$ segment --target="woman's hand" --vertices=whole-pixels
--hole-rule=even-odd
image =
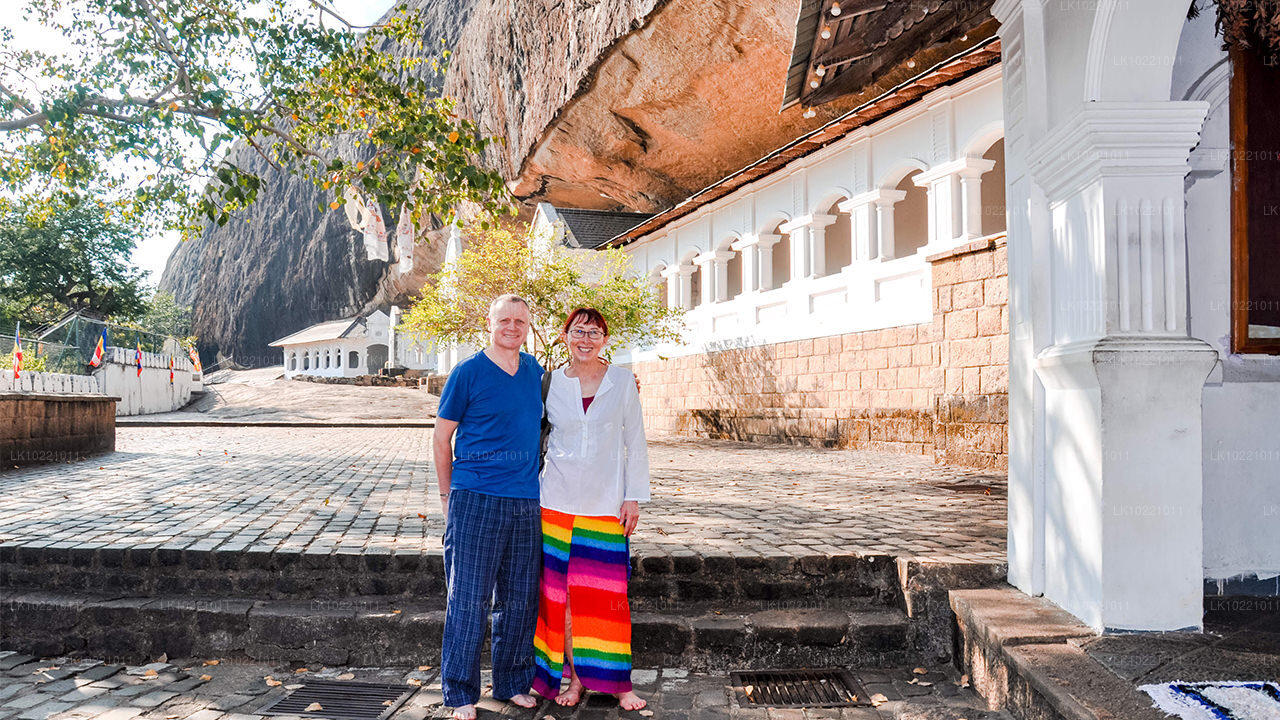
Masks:
[[[637,501],[625,501],[621,507],[619,519],[624,528],[625,534],[628,538],[635,529],[638,523],[640,513]]]

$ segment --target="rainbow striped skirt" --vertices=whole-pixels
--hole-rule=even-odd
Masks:
[[[570,637],[570,658],[577,675],[587,690],[615,694],[631,691],[631,625],[626,583],[630,572],[628,540],[618,518],[577,516],[542,508],[543,558],[540,605],[534,644],[536,668],[533,689],[548,698],[558,695],[565,668],[567,630]],[[571,617],[566,629],[566,607]]]

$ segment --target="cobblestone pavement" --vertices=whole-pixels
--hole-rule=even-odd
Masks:
[[[300,551],[387,549],[438,553],[442,526],[430,463],[430,430],[400,428],[174,427],[121,427],[115,453],[71,462],[0,470],[0,543],[16,545]],[[924,457],[657,437],[650,447],[654,502],[647,505],[632,546],[638,555],[691,551],[699,554],[766,555],[877,553],[953,562],[1003,562],[1007,502],[1004,476],[936,465]]]
[[[436,668],[343,668],[279,666],[228,661],[163,659],[144,666],[124,666],[95,659],[73,658],[38,659],[14,653],[0,651],[0,720],[264,720],[262,712],[291,690],[299,689],[308,678],[407,685],[414,692],[390,720],[420,720],[450,717],[449,710],[442,707]],[[507,717],[550,720],[635,718],[652,717],[662,720],[707,720],[725,718],[748,720],[813,720],[829,718],[868,720],[893,717],[907,707],[932,714],[901,714],[905,717],[956,718],[1007,718],[981,711],[981,700],[946,668],[918,674],[911,668],[852,671],[879,706],[838,709],[764,709],[740,707],[726,675],[694,674],[678,668],[636,669],[632,675],[638,692],[650,701],[647,712],[621,712],[611,697],[589,695],[577,709],[562,708],[545,701],[535,709],[525,710],[489,699],[480,701],[480,718]]]

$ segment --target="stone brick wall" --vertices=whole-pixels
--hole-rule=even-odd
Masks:
[[[932,323],[767,345],[721,348],[705,353],[637,363],[632,368],[641,379],[646,424],[651,431],[758,442],[779,442],[933,455],[939,461],[982,467],[1007,467],[1007,263],[1003,238],[979,241],[932,258],[935,314]]]
[[[932,452],[932,388],[938,381],[929,324],[751,347],[727,348],[708,353],[640,363],[633,368],[642,381],[642,398],[647,425],[651,430],[760,442],[770,441],[919,453]]]
[[[929,258],[933,266],[934,308],[942,378],[941,387],[935,389],[934,455],[941,461],[978,467],[1007,468],[1008,439],[1007,424],[1008,402],[1008,308],[1007,247],[1003,238],[997,241],[981,240]]]
[[[9,393],[0,392],[0,463],[5,467],[41,462],[64,462],[97,453],[114,451],[115,446],[115,412],[116,398],[106,396]]]

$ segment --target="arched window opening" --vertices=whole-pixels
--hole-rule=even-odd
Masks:
[[[703,282],[702,273],[702,267],[698,265],[692,265],[693,271],[689,278],[690,288],[690,308],[694,308],[699,307],[702,303],[702,288]]]
[[[352,369],[358,368],[360,362],[359,357],[359,353],[355,349],[348,352],[348,367]]]
[[[1007,231],[1006,206],[1005,151],[1004,139],[997,141],[984,155],[982,159],[995,161],[995,166],[989,171],[981,176],[980,187],[982,206],[982,222],[981,233],[985,236]]]
[[[894,205],[894,258],[906,257],[913,254],[928,243],[928,223],[929,201],[927,188],[916,186],[914,179],[922,171],[915,171],[902,179],[895,189],[905,192],[906,197]]]
[[[840,211],[838,205],[842,198],[834,203],[827,209],[826,213],[836,218],[834,222],[825,228],[824,239],[824,276],[838,273],[852,262],[851,226],[850,213]]]

